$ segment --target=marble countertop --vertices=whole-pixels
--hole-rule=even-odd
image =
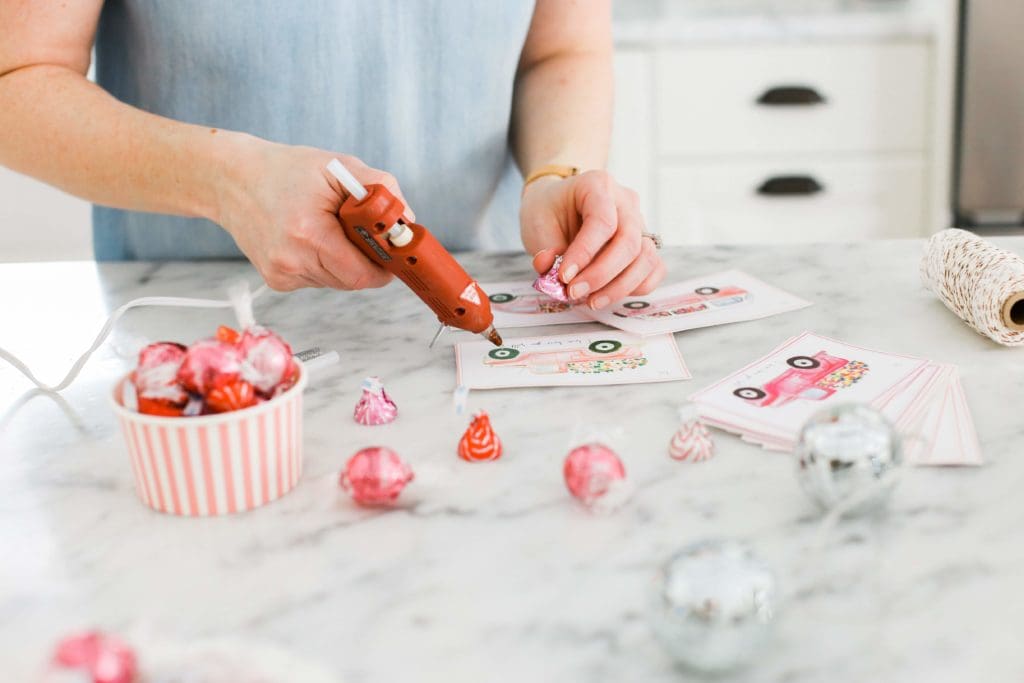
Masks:
[[[1018,628],[1024,608],[1020,522],[1024,517],[1021,399],[1024,395],[1024,351],[999,347],[968,329],[918,284],[919,241],[889,241],[840,246],[710,247],[665,251],[673,279],[738,267],[815,302],[809,309],[755,322],[692,331],[676,336],[694,378],[687,382],[633,386],[473,392],[469,407],[488,409],[507,450],[497,463],[470,465],[455,458],[455,446],[466,420],[452,415],[453,335],[428,351],[433,325],[428,311],[399,285],[368,292],[303,291],[259,300],[257,316],[301,347],[337,349],[343,361],[314,379],[306,396],[305,470],[297,490],[265,508],[232,517],[187,520],[153,513],[136,500],[125,450],[106,393],[141,343],[154,338],[193,340],[229,320],[224,311],[142,310],[129,314],[84,373],[59,399],[28,393],[25,379],[0,363],[0,654],[5,681],[31,681],[58,636],[88,625],[128,634],[143,625],[181,639],[228,637],[286,648],[350,683],[488,681],[666,682],[685,680],[650,636],[645,604],[655,570],[674,549],[706,537],[742,538],[778,574],[782,596],[773,644],[752,667],[722,680],[785,682],[1022,680],[1024,671]],[[680,464],[665,455],[677,406],[685,396],[805,329],[866,346],[959,364],[988,464],[974,469],[915,469],[907,472],[884,519],[840,523],[819,557],[809,551],[821,518],[798,488],[790,456],[763,451],[717,432],[718,457],[703,464]],[[137,295],[210,295],[228,278],[254,274],[245,264],[64,264],[0,265],[1,345],[24,358],[44,380],[56,380],[88,343],[109,310]],[[588,514],[565,493],[560,467],[572,429],[589,424],[618,424],[627,438],[621,454],[637,491],[627,507],[607,517]],[[384,512],[355,508],[335,485],[341,465],[354,450],[375,443],[398,449],[418,473],[400,508]],[[381,374],[402,411],[396,424],[375,428],[356,426],[350,417],[362,377]],[[485,280],[527,276],[524,256],[467,255],[463,263]],[[1024,252],[1024,237],[1000,242]]]
[[[942,29],[949,13],[943,5],[949,0],[632,0],[615,4],[615,40],[620,47],[627,47],[680,44],[684,45],[800,41],[926,39]]]

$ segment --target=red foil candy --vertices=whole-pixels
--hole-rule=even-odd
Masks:
[[[53,659],[54,664],[61,668],[80,671],[88,675],[90,683],[133,683],[137,676],[137,663],[135,654],[128,645],[117,639],[97,631],[93,631],[68,637],[58,643]]]
[[[138,397],[160,401],[163,406],[180,407],[187,399],[187,394],[178,383],[177,374],[186,354],[186,346],[173,342],[158,342],[147,346],[140,351],[137,366],[131,376]]]
[[[255,325],[242,334],[237,345],[243,359],[241,374],[242,378],[251,383],[257,390],[266,395],[272,395],[278,385],[293,377],[296,371],[291,348],[281,337],[267,329]]]
[[[218,327],[215,337],[220,341],[231,344],[235,344],[239,341],[241,334],[236,330],[227,326],[222,325]]]
[[[193,393],[205,395],[214,389],[226,386],[238,379],[242,368],[242,356],[237,346],[214,339],[199,340],[188,348],[177,375],[178,380],[184,388]]]
[[[405,487],[414,477],[412,470],[393,450],[385,447],[368,447],[359,451],[348,460],[339,480],[340,486],[351,494],[352,498],[360,505],[373,506],[381,506],[393,503]]]
[[[562,283],[559,277],[560,268],[563,256],[557,256],[551,268],[544,274],[538,277],[532,285],[534,289],[560,302],[571,302],[570,298],[567,292],[566,285]]]
[[[620,459],[611,449],[601,443],[588,443],[571,450],[564,463],[563,473],[567,487],[572,495],[585,504],[590,505],[609,492],[615,483],[625,479],[625,469]]]
[[[494,431],[486,412],[480,411],[474,416],[470,425],[460,440],[458,447],[458,454],[462,459],[472,462],[480,462],[496,460],[502,455],[503,449],[501,440]]]
[[[169,417],[180,417],[185,415],[185,410],[187,403],[181,404],[161,399],[154,399],[141,396],[137,396],[137,411],[142,414]]]
[[[227,412],[249,407],[257,403],[256,392],[252,384],[243,380],[237,380],[226,385],[212,389],[205,397],[206,405],[214,412]]]

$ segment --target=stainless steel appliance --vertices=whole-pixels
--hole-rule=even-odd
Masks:
[[[1024,0],[960,0],[960,11],[956,138],[952,195],[955,220],[958,226],[968,228],[1005,227],[1024,227]]]

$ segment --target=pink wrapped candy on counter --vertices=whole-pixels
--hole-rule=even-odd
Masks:
[[[92,631],[70,636],[60,641],[53,655],[53,663],[56,668],[79,672],[85,676],[82,680],[91,683],[132,683],[137,680],[138,671],[136,655],[128,645],[118,639],[98,631]]]
[[[412,469],[390,448],[376,446],[362,449],[353,455],[346,464],[339,480],[340,486],[347,491],[358,504],[368,506],[384,506],[393,503],[405,487],[414,477]]]
[[[258,326],[253,326],[242,333],[237,345],[238,350],[242,357],[242,363],[240,373],[242,378],[254,386],[256,390],[268,397],[295,376],[295,368],[291,347],[280,336],[265,328]]]
[[[625,469],[621,461],[614,451],[600,443],[588,443],[572,449],[564,462],[563,473],[567,487],[572,495],[586,505],[590,506],[624,481],[626,476]]]
[[[566,286],[559,278],[561,262],[564,256],[558,255],[550,269],[534,281],[532,286],[536,290],[559,302],[570,303],[572,302],[568,294]]]
[[[384,389],[383,385],[379,377],[368,377],[362,381],[362,395],[355,407],[353,415],[355,421],[362,425],[372,426],[386,424],[395,420],[397,415],[397,406]]]

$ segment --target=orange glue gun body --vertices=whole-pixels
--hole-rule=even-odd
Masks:
[[[406,222],[403,217],[405,205],[381,184],[366,185],[366,196],[360,200],[350,194],[343,202],[339,211],[339,218],[348,239],[373,261],[399,278],[435,313],[442,324],[480,334],[499,346],[502,340],[493,326],[493,316],[487,295],[431,233],[422,225]]]

